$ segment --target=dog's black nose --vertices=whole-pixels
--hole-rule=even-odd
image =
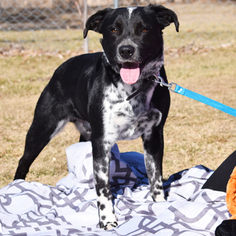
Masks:
[[[119,48],[119,52],[122,57],[126,59],[128,59],[133,56],[135,49],[133,46],[129,45],[124,45],[126,46],[122,46]]]

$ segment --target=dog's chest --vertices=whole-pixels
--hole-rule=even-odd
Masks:
[[[128,101],[126,101],[127,97],[139,87],[139,85],[136,87],[128,85],[124,85],[123,83],[119,83],[116,88],[113,84],[106,88],[104,92],[103,113],[103,120],[105,132],[105,137],[111,140],[115,140],[134,139],[140,137],[144,133],[146,129],[151,129],[149,128],[153,125],[153,121],[158,117],[150,117],[150,110],[152,110],[150,102],[154,91],[154,87],[150,88],[147,92],[140,94]],[[152,120],[148,126],[148,121]]]

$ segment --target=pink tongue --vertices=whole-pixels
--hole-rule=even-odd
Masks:
[[[123,81],[127,84],[133,84],[137,82],[140,74],[140,70],[139,65],[138,63],[126,63],[124,64],[123,64],[121,69],[120,72],[121,77]]]

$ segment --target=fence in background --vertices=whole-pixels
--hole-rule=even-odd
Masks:
[[[113,0],[70,0],[0,0],[0,30],[5,31],[13,30],[17,31],[26,30],[52,29],[81,28],[83,24],[84,18],[87,14],[91,14],[100,9],[106,7],[113,7]]]
[[[0,31],[8,31],[12,30],[17,31],[28,30],[51,29],[64,29],[69,28],[73,29],[82,28],[84,19],[88,16],[86,14],[90,15],[100,9],[105,7],[124,6],[147,5],[151,3],[160,4],[160,3],[177,1],[182,2],[188,2],[190,3],[194,0],[86,0],[17,0],[0,0]],[[214,2],[220,2],[224,3],[231,2],[236,0],[214,0]],[[197,0],[202,2],[203,0]],[[206,1],[212,1],[210,0],[204,0]]]

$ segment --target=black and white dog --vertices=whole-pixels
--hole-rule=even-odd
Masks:
[[[90,29],[102,34],[101,42],[104,52],[95,53],[77,56],[68,60],[59,67],[42,93],[37,104],[33,121],[27,135],[24,154],[20,160],[14,179],[24,179],[32,163],[41,151],[56,134],[69,122],[73,122],[81,134],[80,141],[91,140],[93,149],[94,180],[96,189],[100,223],[100,228],[109,229],[118,225],[112,203],[112,196],[109,184],[109,165],[111,148],[117,140],[135,139],[141,136],[143,141],[146,168],[150,185],[150,193],[154,201],[164,200],[162,185],[163,131],[163,127],[169,111],[170,98],[168,89],[153,81],[154,77],[161,75],[167,84],[165,70],[163,64],[163,41],[162,30],[173,21],[177,32],[179,25],[178,18],[174,12],[162,6],[150,5],[146,7],[123,8],[113,9],[108,8],[97,12],[88,19],[84,33],[85,38]],[[132,98],[127,100],[131,94]]]

